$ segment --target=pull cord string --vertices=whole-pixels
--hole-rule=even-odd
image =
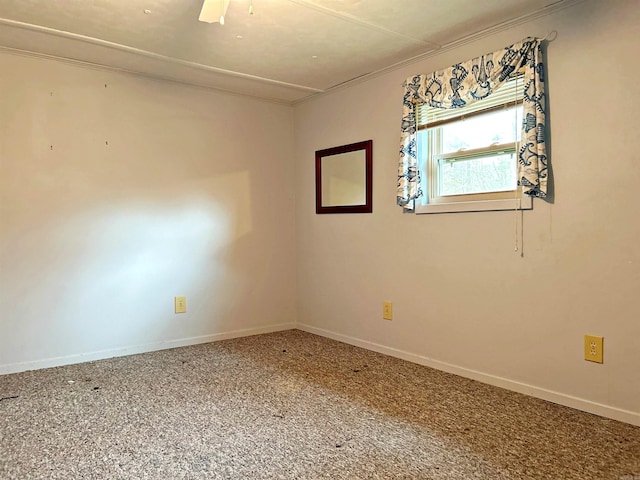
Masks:
[[[521,207],[520,209],[521,221],[520,223],[521,231],[520,239],[521,237],[520,254],[521,258],[524,258],[524,211]]]
[[[515,147],[516,173],[516,187],[514,191],[514,225],[515,229],[514,246],[514,252],[518,252],[519,247],[518,242],[518,193],[519,189],[518,185],[518,159],[520,144],[518,141],[518,107],[514,107],[514,133]],[[517,104],[518,94],[518,77],[516,77],[516,83],[514,97],[514,104]]]

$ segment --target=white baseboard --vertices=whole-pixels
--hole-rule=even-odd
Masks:
[[[415,363],[510,390],[590,413],[635,425],[640,426],[640,413],[621,409],[550,390],[492,375],[440,361],[401,350],[319,328],[304,324],[297,323],[297,329],[377,352],[409,361]]]
[[[293,329],[295,328],[295,323],[285,323],[266,326],[232,331],[201,336],[136,345],[103,350],[37,360],[0,365],[0,375],[60,366],[142,353],[217,341]]]

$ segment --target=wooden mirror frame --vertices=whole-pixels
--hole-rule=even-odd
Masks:
[[[368,140],[361,142],[315,151],[316,198],[316,214],[355,213],[372,213],[372,140]],[[330,156],[352,152],[361,150],[365,151],[365,203],[358,205],[349,205],[323,206],[322,201],[322,158]]]

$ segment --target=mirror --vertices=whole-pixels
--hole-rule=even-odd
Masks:
[[[316,173],[316,213],[372,213],[372,139],[362,142],[315,151]]]

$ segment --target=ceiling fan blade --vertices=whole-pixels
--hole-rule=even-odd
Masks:
[[[219,22],[221,17],[226,15],[227,10],[229,6],[230,0],[204,0],[201,12],[200,11],[199,21],[210,23],[214,23]]]

